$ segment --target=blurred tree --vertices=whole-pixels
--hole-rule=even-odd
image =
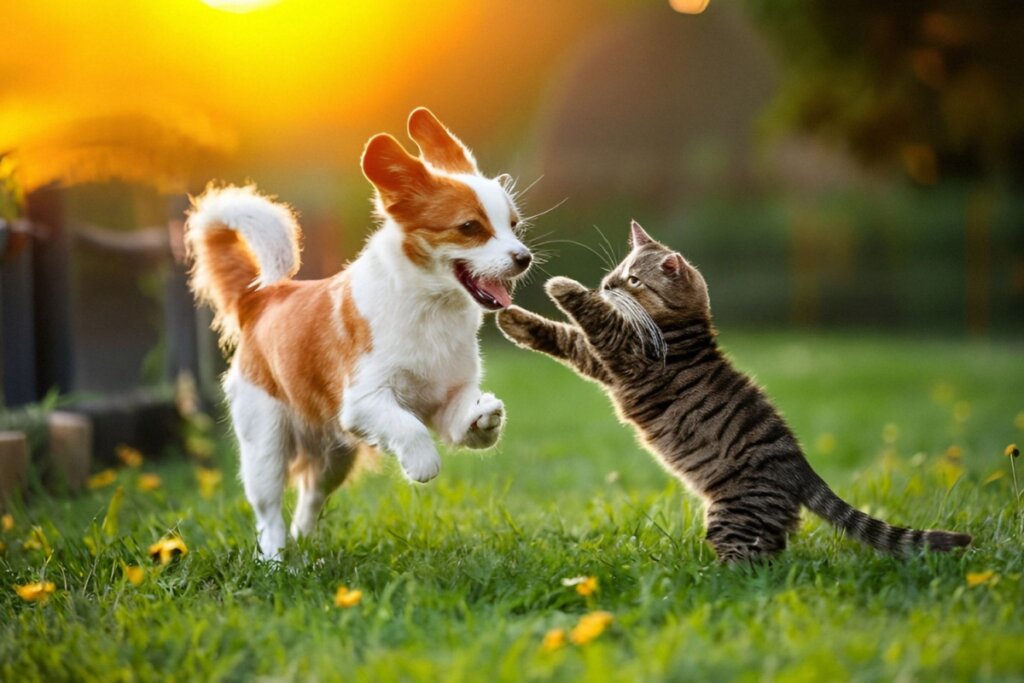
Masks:
[[[1020,179],[1024,172],[1024,3],[1010,0],[746,0],[756,21],[765,29],[781,57],[782,84],[766,119],[769,125],[808,132],[844,146],[861,161],[876,166],[898,163],[919,184],[934,184],[941,176],[975,178],[1005,175]]]

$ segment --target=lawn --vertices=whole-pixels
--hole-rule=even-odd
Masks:
[[[701,506],[640,449],[599,390],[554,363],[488,338],[486,386],[505,400],[510,424],[497,453],[449,455],[439,478],[427,486],[408,486],[388,458],[332,497],[315,538],[291,550],[280,568],[255,563],[253,523],[237,481],[231,440],[223,438],[213,461],[225,472],[222,486],[207,497],[199,494],[195,462],[173,457],[119,470],[117,482],[73,499],[38,496],[12,514],[13,527],[0,532],[0,680],[60,680],[491,680],[1020,680],[1024,674],[1024,509],[1015,499],[1006,444],[1024,441],[1024,347],[1011,345],[784,334],[726,333],[722,337],[737,363],[766,386],[801,438],[815,467],[851,502],[896,523],[969,531],[976,542],[966,553],[893,559],[861,547],[810,516],[785,555],[769,566],[720,567],[702,541]],[[585,613],[608,611],[614,620],[589,643],[546,650],[541,643],[549,629],[572,629]],[[190,552],[162,567],[148,559],[148,546],[171,531],[180,535]],[[56,585],[47,602],[23,602],[12,586],[45,579]],[[333,604],[339,584],[363,591],[361,601],[348,609]],[[102,526],[118,483],[126,490],[115,528]],[[598,590],[585,598],[562,579],[595,576]],[[139,474],[153,472],[163,479],[156,491],[139,491]],[[48,548],[22,547],[34,524],[40,527]],[[122,565],[147,567],[138,587],[127,579]]]

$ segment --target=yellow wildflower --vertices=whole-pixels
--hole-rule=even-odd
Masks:
[[[576,590],[579,595],[586,597],[598,592],[598,581],[596,577],[588,576],[585,580],[576,585]]]
[[[139,475],[137,483],[139,491],[150,492],[159,489],[162,485],[162,480],[160,476],[152,473],[146,473]]]
[[[87,481],[87,488],[91,490],[99,489],[108,486],[116,481],[117,477],[116,471],[112,469],[106,469],[89,477]]]
[[[1019,457],[1020,452],[1016,444],[1009,444],[1004,450],[1004,455],[1007,457]]]
[[[996,582],[997,577],[994,571],[988,570],[989,571],[977,572],[968,572],[966,575],[966,580],[969,587],[974,587],[987,584],[992,585]]]
[[[965,469],[954,459],[947,458],[937,461],[931,469],[942,479],[944,485],[947,490],[951,488],[965,473]]]
[[[21,585],[15,587],[16,592],[23,600],[31,602],[45,602],[48,598],[50,594],[54,592],[56,586],[51,582],[40,582]]]
[[[213,498],[220,486],[222,481],[222,474],[220,470],[209,468],[201,467],[196,470],[196,478],[199,486],[200,494],[203,498],[208,500]]]
[[[43,530],[40,526],[36,526],[31,529],[28,537],[23,544],[23,549],[28,550],[39,550],[48,556],[52,554],[52,550]]]
[[[957,459],[962,458],[963,450],[960,446],[956,445],[952,445],[947,448],[945,453],[946,457],[953,459]]]
[[[168,536],[150,546],[148,550],[149,554],[155,561],[159,561],[162,565],[166,565],[176,558],[187,554],[188,550],[184,542],[180,537],[174,536]]]
[[[590,576],[579,576],[575,577],[567,578],[561,580],[562,586],[571,587],[575,586],[577,592],[584,597],[589,596],[598,591],[598,581],[596,577]]]
[[[556,650],[564,646],[567,641],[565,629],[559,628],[555,628],[546,632],[542,641],[541,649],[548,652]]]
[[[339,586],[336,592],[335,599],[335,606],[343,608],[350,608],[358,605],[361,600],[362,595],[362,591],[358,590],[351,590],[344,586]]]
[[[145,577],[145,571],[143,567],[132,565],[128,565],[122,562],[122,569],[124,575],[133,586],[139,586],[143,581]]]
[[[614,618],[611,613],[604,611],[598,611],[584,615],[570,633],[570,640],[577,645],[584,645],[601,635],[608,626],[612,623]]]
[[[9,531],[13,529],[15,525],[14,519],[11,514],[8,513],[3,515],[0,519],[0,525],[2,525],[3,531]]]
[[[116,446],[116,454],[118,459],[125,465],[132,468],[140,468],[144,460],[142,453],[137,449],[123,444]]]

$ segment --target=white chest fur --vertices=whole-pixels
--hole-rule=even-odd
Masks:
[[[428,420],[457,386],[475,385],[479,381],[480,365],[477,335],[482,321],[482,312],[454,282],[448,273],[431,273],[411,264],[400,252],[399,236],[386,226],[374,236],[359,259],[350,266],[352,289],[357,307],[371,328],[372,348],[358,363],[351,384],[358,384],[365,390],[375,387],[391,390],[400,403],[423,420]]]

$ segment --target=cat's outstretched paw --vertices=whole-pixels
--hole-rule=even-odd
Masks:
[[[507,338],[515,343],[529,346],[531,341],[534,337],[534,331],[537,325],[538,316],[531,313],[517,306],[512,306],[497,313],[496,320],[497,326]]]
[[[548,280],[545,285],[545,290],[549,297],[556,302],[563,301],[565,298],[574,294],[582,294],[588,291],[586,287],[578,282],[569,278],[560,276],[556,276]]]
[[[470,417],[470,424],[463,441],[463,445],[472,449],[485,449],[494,445],[500,436],[505,417],[503,402],[490,393],[485,393],[478,398]]]

